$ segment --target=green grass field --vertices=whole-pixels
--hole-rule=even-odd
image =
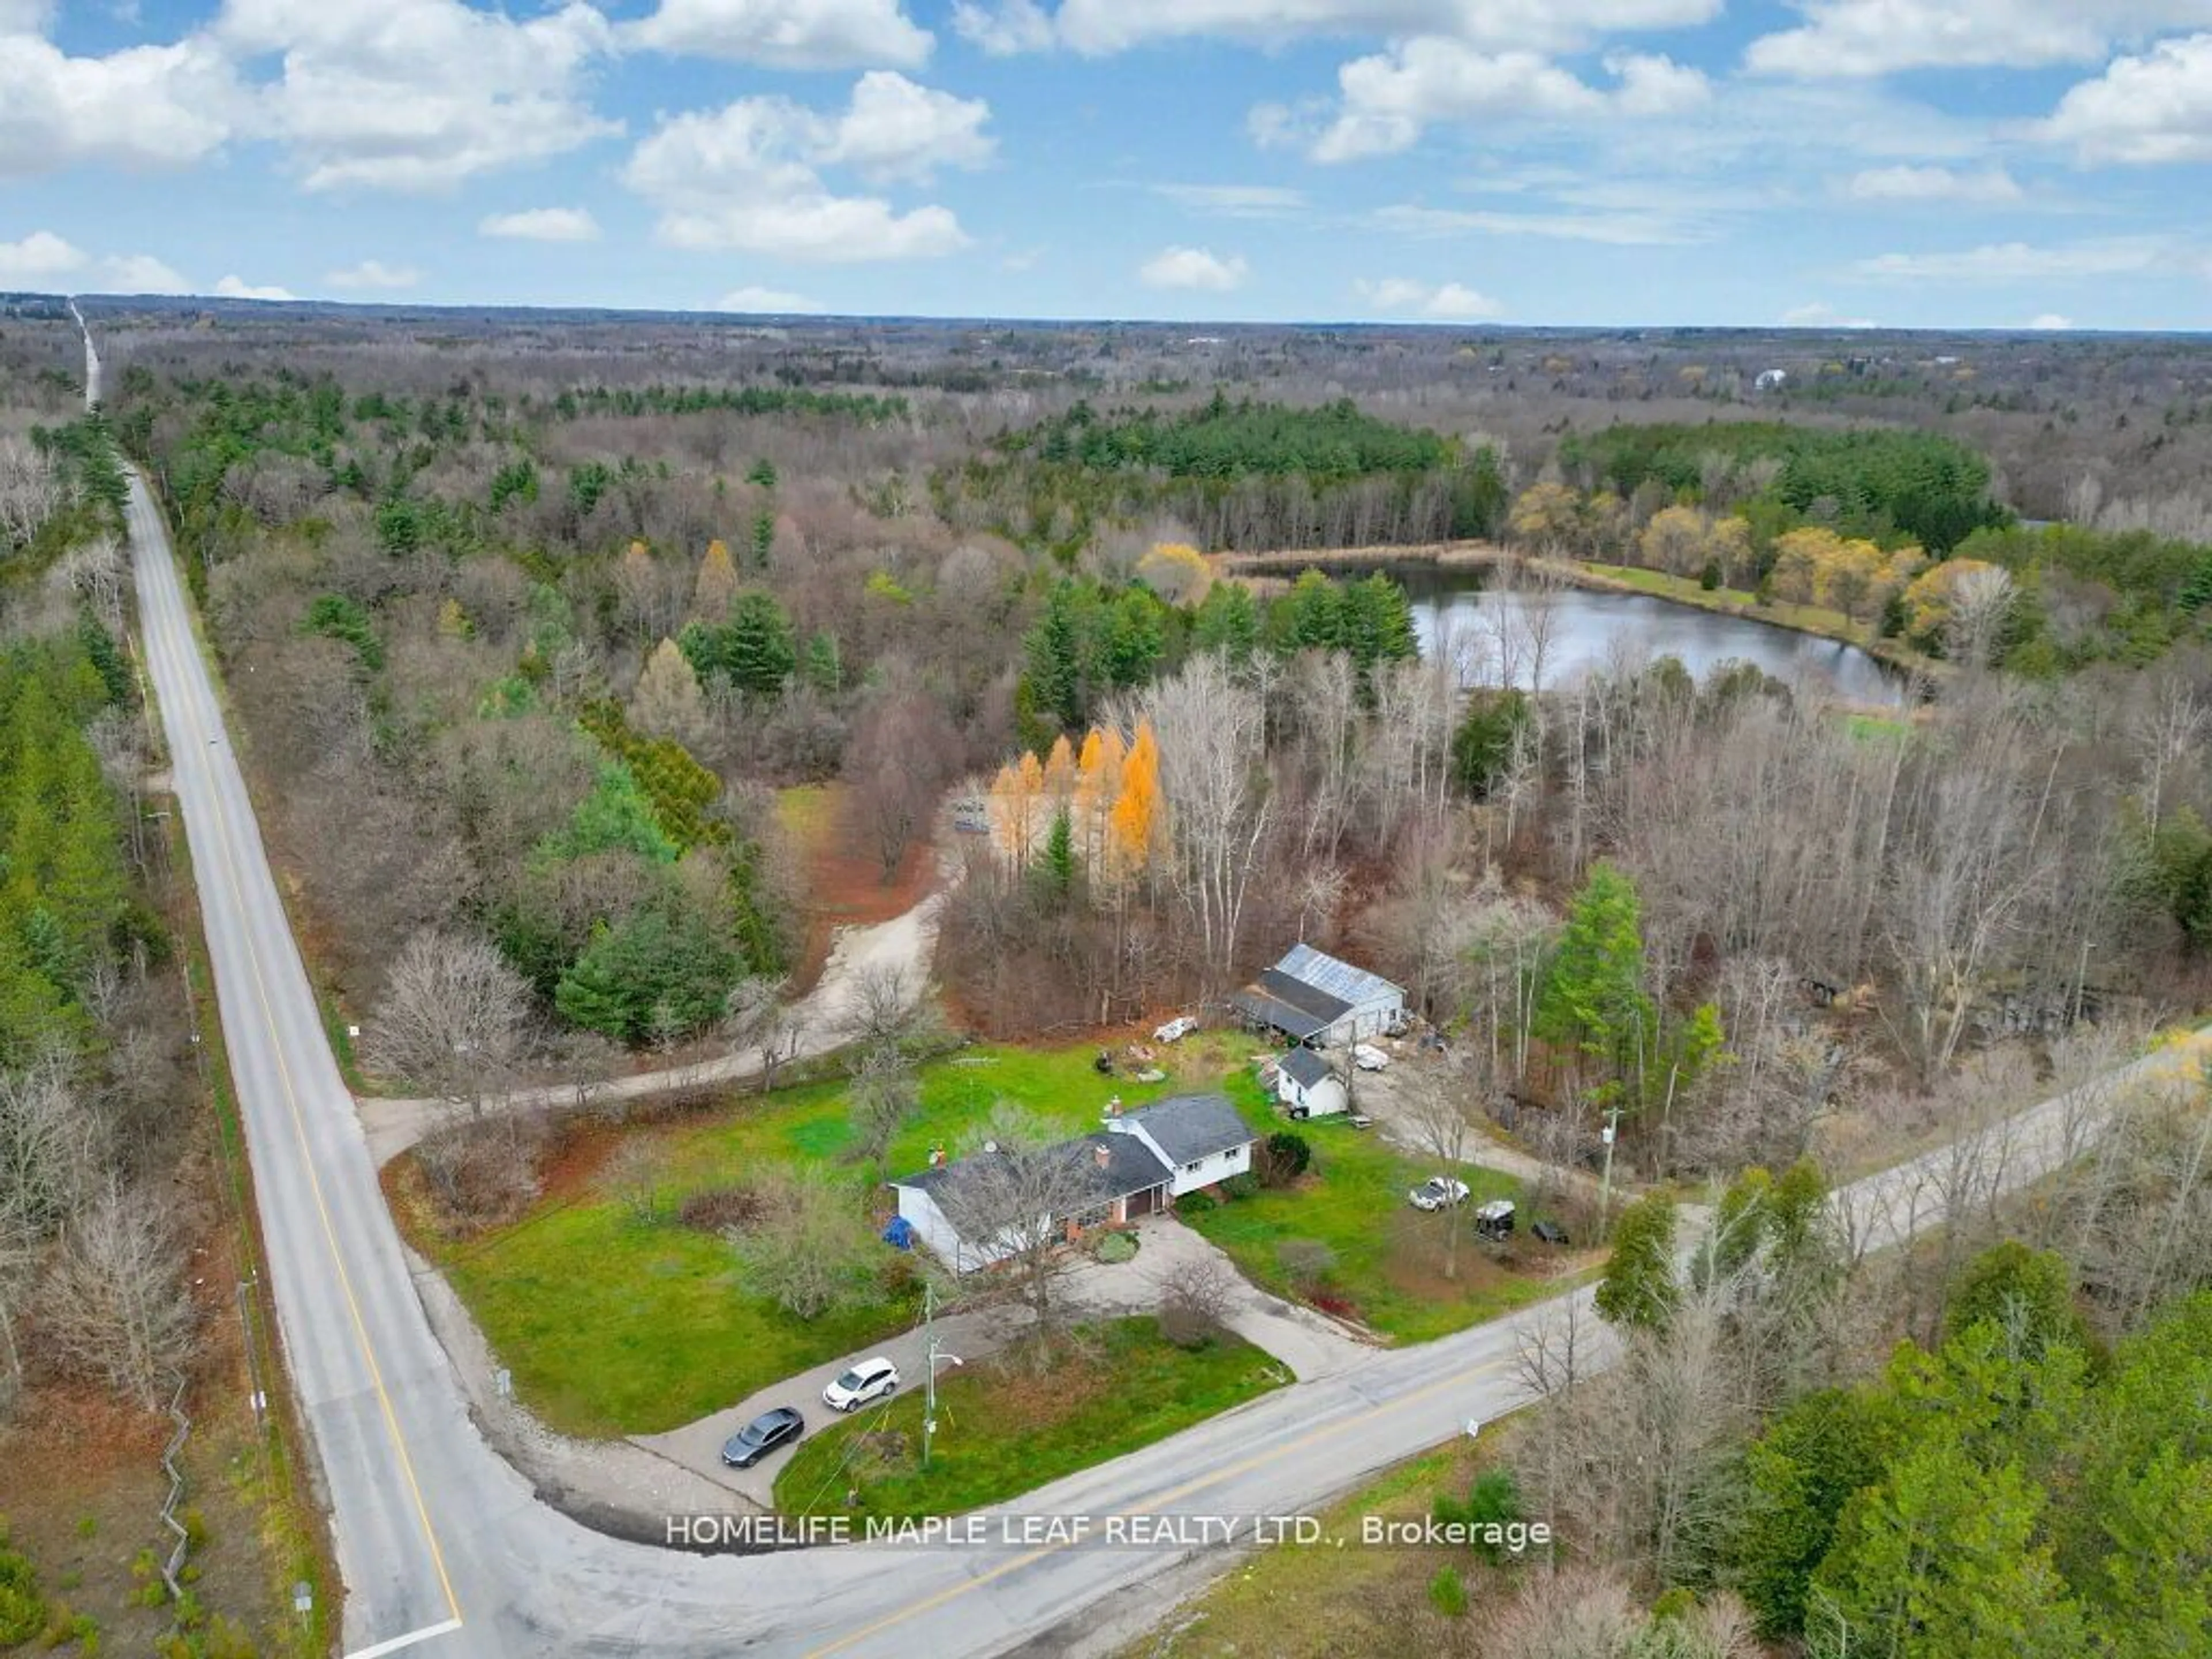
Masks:
[[[1280,1386],[1288,1376],[1262,1352],[1225,1333],[1194,1351],[1176,1347],[1160,1337],[1155,1320],[1139,1317],[1083,1328],[1043,1374],[992,1364],[954,1372],[940,1382],[931,1467],[926,1473],[918,1466],[923,1401],[918,1381],[884,1406],[865,1411],[804,1441],[775,1483],[776,1509],[787,1515],[846,1513],[848,1491],[862,1494],[857,1514],[876,1518],[953,1514],[997,1503],[1147,1444]]]
[[[1439,1170],[1436,1163],[1414,1160],[1381,1139],[1376,1130],[1358,1131],[1344,1122],[1322,1121],[1300,1129],[1313,1150],[1313,1164],[1297,1186],[1267,1190],[1186,1218],[1192,1226],[1226,1251],[1252,1281],[1286,1298],[1348,1303],[1350,1315],[1379,1333],[1407,1343],[1426,1340],[1503,1314],[1561,1287],[1556,1279],[1504,1271],[1489,1260],[1462,1218],[1456,1280],[1443,1276],[1442,1222],[1407,1204],[1407,1191]],[[1336,1264],[1315,1297],[1302,1297],[1282,1268],[1278,1247],[1291,1238],[1317,1240],[1335,1253]],[[1470,1188],[1469,1207],[1495,1197],[1522,1200],[1521,1183],[1510,1176],[1472,1165],[1458,1171]],[[1517,1218],[1524,1231],[1536,1218],[1524,1212]]]
[[[1589,563],[1585,567],[1595,574],[1637,591],[1704,609],[1741,613],[1782,626],[1863,647],[1871,643],[1869,629],[1836,610],[1777,600],[1760,606],[1753,592],[1730,588],[1705,590],[1698,580],[1638,567]]]
[[[567,1433],[599,1437],[659,1431],[694,1419],[771,1383],[912,1325],[917,1311],[907,1298],[800,1322],[744,1289],[724,1241],[669,1221],[641,1222],[619,1196],[589,1180],[544,1202],[514,1225],[459,1243],[425,1239],[512,1375],[519,1397],[550,1425]],[[1179,1045],[1164,1058],[1173,1068],[1167,1082],[1148,1085],[1097,1076],[1090,1064],[1096,1049],[973,1048],[922,1068],[921,1111],[893,1145],[884,1174],[906,1174],[924,1167],[933,1144],[956,1152],[1002,1100],[1026,1109],[1054,1135],[1093,1128],[1110,1095],[1133,1107],[1171,1091],[1218,1086],[1247,1051],[1238,1040],[1212,1035]],[[876,1170],[847,1158],[852,1138],[842,1081],[737,1097],[708,1118],[627,1130],[623,1138],[650,1152],[667,1215],[693,1194],[735,1184],[764,1164],[826,1166],[851,1184],[855,1201],[887,1218],[892,1206]],[[1228,1085],[1248,1104],[1261,1098],[1247,1076]]]

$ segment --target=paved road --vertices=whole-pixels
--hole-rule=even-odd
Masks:
[[[130,521],[149,662],[170,745],[241,1109],[287,1358],[305,1414],[346,1589],[344,1650],[357,1659],[415,1649],[436,1656],[931,1655],[935,1659],[996,1654],[1082,1615],[1100,1599],[1152,1583],[1186,1551],[1000,1540],[956,1550],[867,1545],[753,1558],[685,1556],[601,1537],[543,1506],[467,1420],[451,1368],[426,1322],[276,890],[160,520],[134,475]],[[1180,1516],[1297,1510],[1522,1401],[1512,1360],[1528,1314],[1301,1383],[1023,1500],[1019,1515]],[[1862,1197],[1887,1196],[1890,1226],[1927,1226],[1941,1214],[1924,1190],[1944,1153],[1862,1183]],[[2002,1162],[2007,1185],[2030,1179],[2065,1150],[2059,1111],[2048,1109]]]

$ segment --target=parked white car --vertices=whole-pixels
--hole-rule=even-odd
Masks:
[[[1356,1044],[1352,1050],[1353,1061],[1359,1069],[1371,1072],[1382,1070],[1389,1064],[1389,1057],[1382,1050],[1366,1043]]]
[[[1175,1043],[1198,1029],[1199,1022],[1194,1017],[1182,1016],[1171,1020],[1157,1028],[1153,1034],[1156,1042],[1164,1044]]]
[[[1438,1175],[1408,1192],[1409,1201],[1414,1207],[1427,1212],[1433,1212],[1463,1202],[1470,1194],[1466,1183],[1456,1179]]]
[[[877,1356],[859,1362],[826,1386],[823,1395],[824,1404],[836,1410],[850,1413],[869,1401],[891,1395],[901,1381],[895,1365],[887,1357]]]

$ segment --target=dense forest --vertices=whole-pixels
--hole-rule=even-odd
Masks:
[[[1507,487],[1497,453],[1486,446],[1470,450],[1437,433],[1375,418],[1344,398],[1314,410],[1245,398],[1233,404],[1218,389],[1210,403],[1180,413],[1133,408],[1101,416],[1085,401],[1033,428],[1005,434],[994,453],[939,471],[933,480],[933,499],[950,522],[990,531],[1026,546],[1072,558],[1102,526],[1158,517],[1187,524],[1206,550],[1337,547],[1489,536],[1501,525]]]

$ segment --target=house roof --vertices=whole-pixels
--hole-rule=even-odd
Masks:
[[[1279,1062],[1282,1071],[1301,1085],[1309,1088],[1331,1076],[1331,1068],[1322,1056],[1310,1048],[1300,1047],[1290,1051]]]
[[[1100,1172],[1103,1199],[1125,1197],[1164,1184],[1172,1172],[1141,1139],[1129,1133],[1103,1130],[1086,1136],[1074,1145],[1093,1149],[1104,1147],[1109,1158]]]
[[[1158,1186],[1167,1181],[1171,1171],[1143,1141],[1132,1134],[1101,1131],[1057,1144],[1052,1150],[1098,1169],[1097,1200],[1102,1202]],[[934,1194],[961,1169],[999,1154],[981,1152],[889,1182],[890,1187],[916,1189]],[[1109,1156],[1105,1164],[1097,1165],[1097,1147],[1104,1146]]]
[[[1126,1115],[1122,1122],[1142,1127],[1174,1164],[1181,1165],[1252,1143],[1257,1137],[1224,1094],[1183,1094],[1167,1097]]]
[[[1231,1006],[1258,1023],[1272,1027],[1301,1042],[1328,1029],[1351,1012],[1352,1005],[1340,998],[1275,969],[1264,969],[1252,984],[1230,997]]]
[[[1337,998],[1352,1007],[1371,1001],[1403,1000],[1403,988],[1377,975],[1302,943],[1292,947],[1276,965],[1276,971]]]

